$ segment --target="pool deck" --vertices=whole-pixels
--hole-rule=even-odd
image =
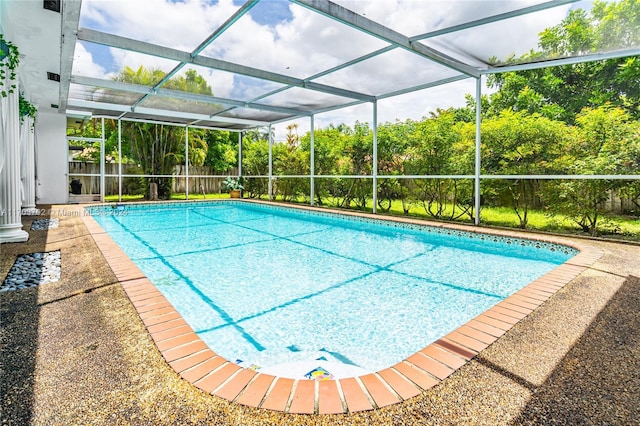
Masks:
[[[639,415],[640,328],[637,313],[640,308],[640,246],[525,233],[526,238],[560,242],[583,250],[580,254],[455,331],[391,368],[358,378],[324,381],[281,379],[237,367],[207,347],[92,219],[71,214],[60,216],[60,229],[30,232],[29,243],[1,245],[0,278],[5,276],[17,254],[60,249],[63,260],[62,280],[36,288],[0,294],[2,305],[2,418],[9,424],[361,424],[538,424],[551,421],[560,424],[585,423],[631,424]],[[523,237],[519,231],[500,231],[454,224],[455,229]],[[59,211],[72,211],[76,206],[54,206]],[[24,217],[25,230],[34,218]],[[328,413],[313,416],[294,413]]]
[[[393,366],[374,373],[356,377],[333,380],[314,380],[277,377],[242,368],[217,354],[214,349],[207,346],[159,291],[105,232],[91,216],[83,216],[84,223],[131,301],[166,362],[183,378],[205,392],[237,403],[253,407],[298,414],[334,414],[371,410],[403,402],[435,386],[490,345],[601,257],[602,252],[589,246],[556,238],[528,236],[529,239],[566,245],[578,249],[580,253],[453,331]],[[477,231],[467,226],[437,223],[437,227],[443,231]],[[518,237],[516,232],[491,230],[489,236]],[[424,221],[394,217],[397,222],[425,225]],[[380,219],[378,215],[349,212],[350,215]],[[306,210],[328,211],[324,209],[302,207]]]

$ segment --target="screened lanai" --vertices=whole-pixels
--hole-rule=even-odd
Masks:
[[[350,176],[369,179],[375,213],[379,182],[388,178],[377,166],[377,123],[421,118],[437,107],[464,103],[463,92],[471,92],[476,101],[476,148],[473,173],[446,177],[474,181],[475,224],[479,223],[481,180],[501,178],[588,179],[601,178],[635,180],[637,175],[544,176],[526,175],[482,175],[480,149],[481,98],[487,75],[640,55],[640,41],[631,21],[628,34],[612,33],[593,47],[568,53],[526,54],[536,49],[541,31],[559,24],[572,10],[593,8],[592,1],[316,1],[310,0],[196,1],[138,1],[133,3],[85,0],[32,2],[2,1],[2,33],[21,50],[21,62],[18,74],[20,92],[37,108],[40,115],[55,114],[68,117],[67,124],[82,123],[89,118],[129,122],[155,122],[184,127],[237,131],[240,148],[244,131],[264,128],[269,136],[269,166],[267,174],[252,176],[268,180],[270,198],[273,192],[272,145],[282,139],[281,128],[295,121],[311,138],[309,174],[295,176],[309,180],[309,203],[314,204],[314,181],[332,176],[318,174],[314,167],[314,129],[356,121],[367,122],[373,130],[372,169],[368,176]],[[198,94],[170,83],[172,78],[186,75],[191,69],[207,80],[213,94]],[[120,168],[111,172],[105,171],[104,135],[89,139],[102,147],[99,196],[104,201],[105,179],[118,180],[119,194],[127,173]],[[117,76],[128,66],[135,72],[140,66],[161,71],[144,81],[128,82]],[[68,176],[61,180],[65,197],[72,171],[58,166],[51,173]],[[393,175],[395,179],[432,179],[432,175]],[[188,159],[181,175],[188,183],[190,174]],[[12,200],[5,205],[20,204],[14,188]],[[451,93],[458,93],[456,101],[445,99]],[[35,128],[46,125],[47,120],[40,119]],[[21,161],[17,153],[6,161]],[[237,173],[243,175],[241,158]]]

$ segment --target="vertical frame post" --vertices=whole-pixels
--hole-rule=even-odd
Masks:
[[[373,101],[373,148],[372,181],[373,188],[372,197],[372,211],[374,214],[377,213],[377,182],[378,162],[377,139],[377,101]]]
[[[185,126],[185,199],[188,200],[189,198],[189,142],[188,144],[189,136],[189,130],[188,126]]]
[[[121,135],[122,131],[121,126],[121,121],[119,117],[118,122],[118,201],[122,203],[122,144]]]
[[[474,203],[475,207],[474,216],[474,223],[476,226],[480,224],[480,214],[481,202],[480,185],[481,163],[481,77],[476,78],[476,117],[475,150],[475,173],[474,190],[475,198]]]
[[[238,177],[241,178],[242,176],[242,160],[243,156],[242,152],[242,148],[243,132],[238,132]]]
[[[101,129],[100,162],[100,201],[104,203],[105,199],[105,177],[106,169],[105,160],[106,162],[105,153],[105,121],[103,116],[101,119]]]
[[[271,200],[273,199],[273,168],[272,147],[273,143],[272,132],[272,125],[269,125],[268,130],[268,199]]]
[[[311,115],[310,118],[310,204],[312,207],[315,203],[315,147],[314,142],[314,115]]]

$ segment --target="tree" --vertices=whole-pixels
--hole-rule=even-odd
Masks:
[[[482,123],[481,131],[484,148],[482,167],[484,173],[493,174],[520,175],[551,174],[557,172],[556,168],[567,143],[566,124],[551,120],[538,114],[529,115],[525,112],[513,112],[505,109],[498,117],[489,118]],[[500,204],[505,203],[511,206],[519,220],[521,228],[526,228],[528,223],[528,213],[530,209],[541,205],[540,198],[543,185],[541,181],[536,179],[514,179],[512,180],[490,180],[484,185],[486,193],[492,194]]]
[[[292,124],[287,126],[287,138],[285,143],[275,144],[273,153],[275,174],[282,175],[296,176],[309,174],[310,165],[310,161],[309,151],[302,148],[297,130],[297,124]],[[309,190],[309,183],[307,179],[292,177],[278,177],[276,188],[282,197],[284,201],[290,201],[299,195],[306,196]]]
[[[343,161],[339,163],[338,173],[343,175],[370,176],[372,172],[373,152],[373,132],[367,123],[356,122],[352,133],[343,147]],[[366,207],[367,200],[371,197],[372,192],[370,179],[358,177],[353,178],[348,178],[342,181],[344,197],[341,204],[342,207],[350,208],[352,202],[355,203],[357,208],[362,209]]]
[[[633,173],[638,163],[638,143],[637,123],[631,122],[629,114],[620,108],[606,105],[594,109],[586,108],[577,117],[573,140],[568,146],[568,157],[563,161],[571,174],[598,175]],[[549,194],[552,198],[552,207],[557,211],[571,217],[582,230],[592,235],[597,235],[600,219],[605,210],[604,204],[616,189],[620,188],[622,184],[621,180],[605,179],[578,179],[558,182]]]
[[[551,119],[559,119],[573,124],[578,114],[585,108],[596,108],[605,103],[625,109],[632,117],[640,118],[640,66],[636,57],[630,57],[531,70],[489,75],[488,86],[499,89],[491,97],[491,109],[493,116],[505,109],[517,111],[537,112]],[[540,35],[539,50],[530,52],[519,58],[507,58],[506,62],[516,63],[525,60],[540,60],[637,47],[640,43],[640,3],[636,0],[622,0],[616,4],[597,0],[589,12],[580,9],[572,10],[560,24],[546,29]]]
[[[386,123],[379,126],[377,134],[378,156],[378,171],[380,175],[405,175],[405,165],[411,160],[410,155],[407,150],[409,146],[410,137],[415,130],[415,122],[411,120],[407,120],[404,122]],[[409,199],[414,184],[406,179],[388,178],[380,178],[378,181],[378,195],[377,199],[378,207],[384,211],[389,211],[392,205],[393,199],[401,199],[403,204],[403,211],[408,215],[411,202]]]
[[[243,140],[243,175],[250,177],[243,182],[245,191],[252,197],[259,197],[267,193],[267,180],[260,178],[251,178],[251,176],[261,176],[268,175],[269,169],[269,148],[268,140],[258,138],[258,134],[254,132],[248,134]]]
[[[457,146],[461,139],[459,130],[456,126],[454,110],[439,110],[429,118],[416,123],[415,130],[410,138],[409,147],[409,161],[406,168],[408,174],[417,175],[446,175],[459,174],[461,164],[454,159],[457,152]],[[471,196],[465,184],[454,179],[446,178],[427,178],[416,181],[417,191],[416,198],[420,201],[426,213],[434,218],[454,220],[463,216],[468,213],[471,205],[470,200]]]
[[[158,184],[158,197],[164,199],[170,198],[172,179],[165,176],[174,174],[174,165],[184,163],[185,149],[185,128],[170,125],[132,122],[124,122],[122,126],[123,139],[129,142],[129,150],[134,160],[142,166],[143,173],[149,175],[162,175],[162,177],[154,177],[148,178],[149,182]],[[148,86],[154,86],[166,77],[166,73],[158,69],[148,69],[141,65],[136,71],[127,65],[113,80]],[[195,70],[187,70],[184,76],[176,76],[170,79],[164,84],[165,88],[192,92],[211,96],[212,91],[204,78],[197,74]],[[207,157],[208,145],[202,131],[192,130],[189,134],[189,162],[194,165],[202,165]],[[178,108],[188,104],[188,100],[172,99],[173,107]],[[104,96],[108,97],[114,95],[106,91]],[[168,102],[163,97],[159,102]]]
[[[227,172],[230,168],[237,166],[238,160],[238,145],[237,136],[228,131],[214,130],[207,130],[205,133],[205,139],[207,147],[206,158],[205,156],[204,164],[213,168],[215,172],[223,173]]]
[[[333,175],[338,174],[339,165],[343,163],[343,157],[344,147],[347,143],[351,130],[346,125],[335,126],[331,125],[324,129],[314,129],[314,174],[319,175]],[[337,195],[338,182],[327,178],[317,178],[314,183],[314,194],[317,205],[324,205],[328,196]],[[310,152],[311,148],[310,141],[310,132],[300,137],[300,144],[303,151]]]

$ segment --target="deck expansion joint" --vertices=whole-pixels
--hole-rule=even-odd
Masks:
[[[384,380],[403,401],[415,397],[421,393],[421,389],[406,377],[393,368],[388,368],[379,372],[380,377]]]
[[[266,396],[275,384],[275,376],[258,373],[247,385],[243,391],[236,398],[236,402],[248,406],[257,408],[263,403]]]

